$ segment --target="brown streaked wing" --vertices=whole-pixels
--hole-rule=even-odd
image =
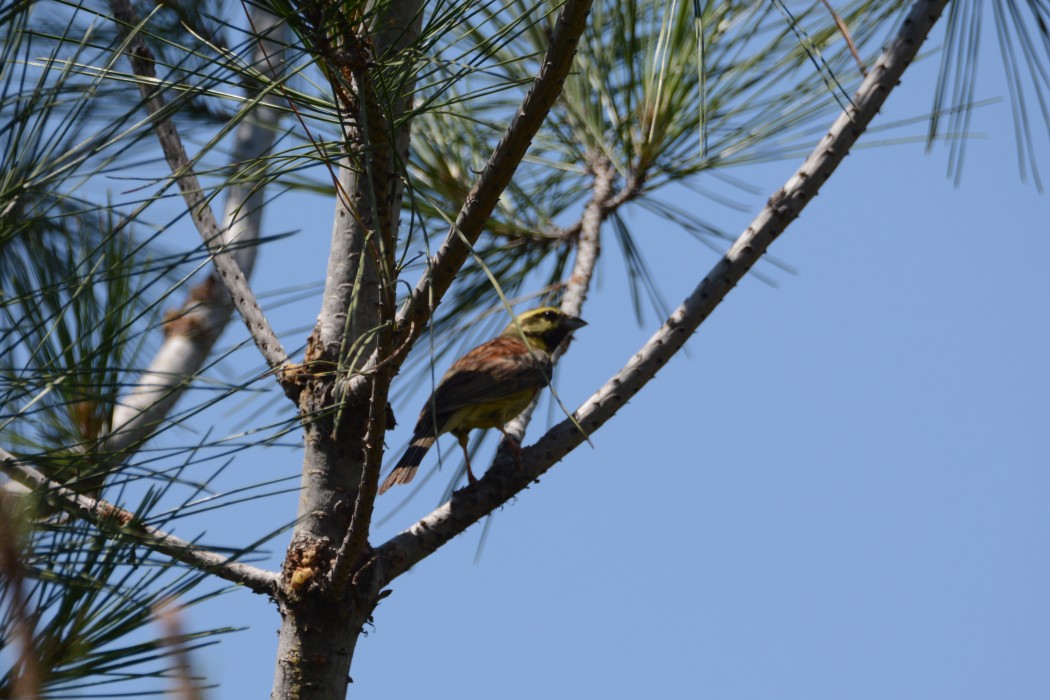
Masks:
[[[443,416],[465,406],[472,406],[500,400],[514,395],[524,390],[546,386],[551,372],[551,363],[548,353],[534,349],[531,354],[523,341],[515,338],[500,337],[482,344],[465,355],[452,365],[437,387],[433,403],[439,415]]]

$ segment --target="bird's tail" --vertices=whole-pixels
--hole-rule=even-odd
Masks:
[[[427,452],[437,439],[432,436],[414,438],[408,448],[395,467],[381,485],[378,492],[381,495],[394,485],[406,484],[412,481],[418,468]]]

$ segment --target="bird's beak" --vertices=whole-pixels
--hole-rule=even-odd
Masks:
[[[587,322],[577,317],[568,317],[563,321],[563,325],[570,331],[572,331],[582,327],[588,325]]]

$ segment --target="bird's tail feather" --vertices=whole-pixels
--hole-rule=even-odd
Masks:
[[[414,439],[393,470],[384,481],[377,492],[381,495],[386,492],[390,487],[411,482],[426,453],[437,439],[432,437],[419,437]]]

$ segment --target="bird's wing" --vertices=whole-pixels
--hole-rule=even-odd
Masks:
[[[551,361],[548,353],[538,350],[530,351],[521,339],[500,337],[476,347],[454,363],[441,380],[430,403],[435,407],[439,416],[447,415],[463,407],[498,401],[529,389],[540,389],[548,383],[551,370]]]

